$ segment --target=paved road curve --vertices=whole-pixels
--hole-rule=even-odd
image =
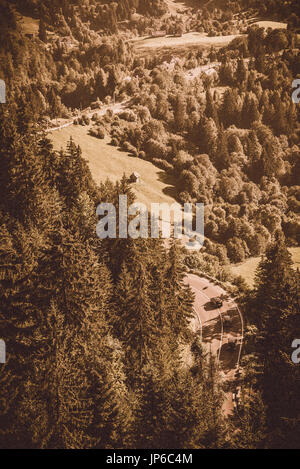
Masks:
[[[195,294],[194,311],[200,323],[199,331],[202,335],[202,340],[211,350],[216,357],[222,373],[224,381],[229,382],[234,382],[235,371],[239,365],[243,340],[243,319],[237,305],[220,286],[214,284],[205,278],[201,278],[193,274],[188,274],[185,280]],[[234,409],[232,391],[226,394],[226,399],[223,409],[224,414],[227,415]],[[222,308],[213,308],[210,303],[211,299],[220,296],[224,299]],[[231,323],[227,326],[224,321],[225,316],[231,317]],[[228,342],[235,339],[236,344],[232,350]]]

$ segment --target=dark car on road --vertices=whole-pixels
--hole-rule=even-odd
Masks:
[[[223,305],[223,300],[217,297],[216,298],[212,298],[210,301],[211,305],[217,308],[221,308]]]
[[[232,326],[233,320],[231,316],[227,315],[226,314],[223,318],[223,323],[225,328],[230,328]]]

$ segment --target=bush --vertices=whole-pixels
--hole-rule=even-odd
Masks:
[[[187,267],[191,269],[198,270],[200,269],[202,264],[198,254],[190,254],[185,257],[184,262]]]
[[[132,151],[133,146],[127,141],[125,141],[124,143],[123,141],[122,148],[122,149],[129,152]]]
[[[138,152],[136,148],[130,143],[128,141],[124,141],[126,142],[123,142],[122,146],[121,146],[123,150],[132,154],[137,157],[138,156]]]
[[[232,283],[232,284],[238,288],[239,294],[243,293],[247,293],[247,292],[249,289],[248,285],[244,278],[241,276],[237,276],[233,278]]]
[[[115,137],[121,141],[123,135],[122,131],[123,130],[117,127],[113,127],[111,133],[112,137]]]
[[[146,151],[148,155],[151,160],[156,158],[157,159],[166,159],[168,153],[167,146],[163,143],[153,139],[150,139],[146,144]]]
[[[227,245],[228,256],[231,261],[235,263],[244,262],[246,257],[244,248],[243,243],[239,238],[235,237],[228,240]]]
[[[80,125],[89,125],[91,121],[89,117],[87,115],[83,115],[81,121],[82,119],[83,124]]]
[[[100,139],[104,139],[105,137],[105,133],[103,129],[104,128],[98,127],[96,128],[94,128],[90,129],[89,133],[90,135]]]
[[[153,159],[153,163],[157,166],[165,171],[173,171],[174,168],[173,165],[166,161],[161,159],[155,159],[157,158]]]
[[[208,33],[208,37],[213,37],[217,36],[217,32],[214,30],[210,30]]]
[[[110,124],[112,121],[112,116],[107,113],[103,116],[103,121],[108,124]]]
[[[119,114],[120,119],[122,119],[128,122],[135,122],[136,120],[136,115],[131,111],[125,111]]]
[[[190,203],[192,202],[192,199],[189,193],[185,192],[180,192],[178,198],[178,199],[181,204]]]
[[[117,147],[119,146],[119,142],[117,138],[115,137],[114,136],[111,140],[111,145]]]

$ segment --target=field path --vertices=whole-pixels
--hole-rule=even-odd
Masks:
[[[169,12],[168,11],[168,15],[175,15],[183,13],[186,9],[187,7],[186,3],[184,1],[180,2],[172,0],[165,0],[166,5],[167,4]]]
[[[57,131],[70,126],[73,125],[74,119],[80,118],[84,115],[89,116],[87,117],[91,118],[96,114],[100,117],[105,115],[107,111],[111,111],[115,114],[117,114],[123,111],[128,107],[129,101],[130,100],[126,100],[119,103],[112,104],[110,105],[106,105],[98,109],[96,109],[89,111],[84,111],[84,110],[78,115],[73,117],[72,120],[62,123],[60,125],[46,129],[46,132],[52,132]]]

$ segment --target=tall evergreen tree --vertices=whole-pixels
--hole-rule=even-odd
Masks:
[[[47,32],[45,23],[42,18],[40,21],[39,28],[39,39],[44,42],[47,42]]]
[[[260,359],[263,363],[263,368],[259,383],[266,408],[268,434],[267,439],[269,447],[284,447],[293,448],[299,445],[299,434],[300,410],[297,396],[298,392],[299,372],[296,366],[291,361],[291,345],[296,335],[300,333],[299,310],[299,276],[293,272],[291,256],[287,249],[283,233],[277,232],[275,241],[267,250],[265,259],[260,264],[257,275],[257,287],[250,305],[250,310],[254,316],[254,320],[261,332],[262,337],[259,344]]]

